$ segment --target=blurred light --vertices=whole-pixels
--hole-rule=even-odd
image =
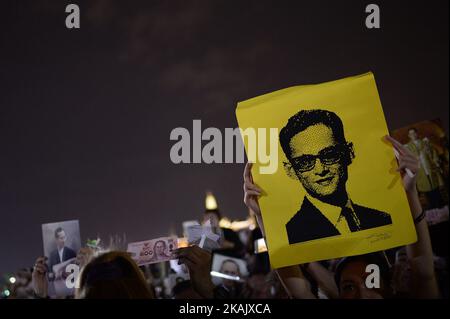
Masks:
[[[219,221],[219,226],[222,228],[226,228],[231,229],[238,232],[238,231],[245,230],[247,229],[252,230],[256,228],[256,225],[254,219],[250,218],[246,220],[242,220],[232,221],[229,219],[225,217],[224,217]]]
[[[217,277],[230,280],[238,281],[242,281],[242,279],[238,276],[233,276],[222,273],[216,271],[212,271],[210,272],[211,276]]]
[[[188,239],[184,237],[180,238],[178,238],[178,248],[182,248],[187,247],[189,246]]]
[[[206,210],[215,210],[218,208],[216,200],[214,196],[211,192],[207,192],[206,194],[205,203]]]
[[[265,238],[260,238],[255,241],[255,254],[264,253],[262,252],[267,252],[267,248],[266,243],[264,239]]]
[[[13,284],[16,282],[16,278],[14,277],[10,277],[9,280],[10,283]]]
[[[10,297],[10,291],[7,289],[6,288],[3,292],[4,296],[8,297],[9,295]]]
[[[231,229],[235,231],[241,231],[239,230],[249,229],[251,225],[251,222],[247,220],[243,220],[245,221],[233,221],[231,225]]]
[[[232,222],[231,221],[231,220],[225,217],[224,217],[220,220],[219,225],[219,227],[224,228],[231,229]]]

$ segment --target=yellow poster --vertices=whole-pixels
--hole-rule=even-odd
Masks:
[[[252,171],[254,181],[264,192],[259,199],[265,230],[271,265],[275,268],[315,261],[362,254],[408,244],[416,241],[416,233],[400,175],[396,170],[397,166],[393,149],[383,138],[388,132],[373,73],[362,75],[316,85],[295,86],[238,103],[236,113],[248,157],[254,163]]]

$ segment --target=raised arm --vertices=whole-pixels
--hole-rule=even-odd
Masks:
[[[309,281],[304,276],[299,266],[297,265],[276,269],[276,272],[280,279],[280,280],[288,294],[293,298],[304,299],[311,299],[315,298],[311,291]],[[258,201],[258,197],[263,192],[254,184],[251,172],[252,163],[247,163],[244,170],[244,202],[249,209],[255,214],[256,219],[264,238],[266,238],[264,225],[261,212]]]
[[[306,270],[312,277],[317,283],[321,290],[325,293],[327,297],[331,299],[335,299],[339,298],[339,291],[335,281],[334,274],[318,262],[313,262],[306,265]]]
[[[420,298],[439,298],[439,291],[434,271],[432,247],[428,228],[419,199],[416,187],[416,177],[420,166],[418,158],[408,149],[399,142],[389,136],[385,137],[393,146],[398,153],[399,169],[402,175],[403,183],[411,210],[411,213],[414,220],[418,239],[415,243],[407,246],[407,255],[411,266],[412,276],[412,289],[413,297]],[[412,174],[407,174],[408,169]]]
[[[38,257],[33,268],[32,278],[32,282],[35,298],[48,298],[48,282],[46,276],[48,269],[46,262],[48,257],[41,256],[43,257]]]

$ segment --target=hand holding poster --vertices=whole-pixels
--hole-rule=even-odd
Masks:
[[[416,178],[416,188],[418,192],[421,206],[425,213],[429,228],[429,232],[433,249],[433,253],[439,256],[447,256],[449,251],[448,242],[449,198],[448,178],[449,176],[449,157],[448,138],[441,120],[436,118],[436,119],[422,121],[410,124],[392,131],[392,136],[405,146],[405,147],[417,157],[420,163]]]
[[[419,193],[421,203],[423,210],[441,209],[448,206],[448,183],[444,182],[448,180],[449,164],[449,160],[448,139],[439,119],[434,119],[411,124],[393,131],[391,135],[408,148],[420,160],[420,167],[417,175],[416,186]]]
[[[239,103],[236,112],[249,160],[256,162],[252,170],[254,181],[264,192],[259,201],[265,228],[271,263],[274,268],[320,260],[362,254],[407,244],[415,241],[416,237],[409,207],[396,165],[393,149],[383,138],[388,132],[373,74],[363,75],[317,85],[298,86],[264,95]],[[278,132],[277,151],[279,155],[275,172],[264,171],[259,149],[273,144],[272,140],[267,139],[266,132]],[[249,128],[257,131],[257,144],[248,133]]]
[[[162,237],[160,238],[138,242],[128,244],[127,252],[131,253],[132,260],[135,260],[138,265],[139,266],[166,261],[168,261],[175,258],[174,252],[177,248],[177,237]]]

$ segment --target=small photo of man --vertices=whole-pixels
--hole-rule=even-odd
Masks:
[[[44,253],[48,260],[49,271],[53,273],[55,266],[73,259],[76,258],[77,254],[81,247],[79,224],[78,220],[71,221],[68,221],[45,224],[42,225],[44,248]]]
[[[221,284],[228,288],[234,287],[237,282],[242,282],[244,278],[248,276],[248,268],[247,264],[245,260],[224,255],[216,253],[214,253],[213,258],[211,270],[212,270],[213,281],[216,285]]]
[[[51,252],[49,260],[49,266],[52,270],[54,265],[55,265],[76,257],[75,251],[65,245],[67,239],[65,231],[62,227],[58,227],[55,231],[55,235],[56,249]]]

